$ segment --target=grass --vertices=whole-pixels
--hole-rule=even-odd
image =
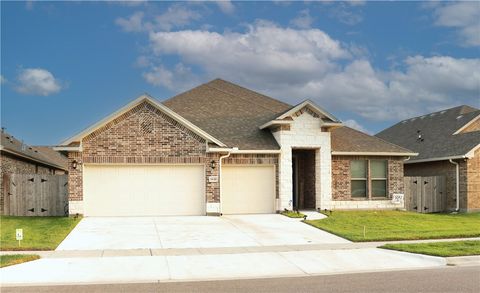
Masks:
[[[292,218],[303,218],[304,216],[305,215],[301,213],[296,211],[285,211],[281,212],[282,215]]]
[[[480,236],[480,213],[458,214],[423,214],[411,212],[397,211],[333,211],[332,214],[326,214],[329,218],[318,220],[307,220],[306,223],[350,240],[358,242],[367,241],[412,240],[423,239],[458,238],[467,237],[476,237]]]
[[[439,242],[425,243],[403,244],[387,244],[379,248],[381,248],[423,254],[445,257],[459,256],[480,255],[480,241],[469,240],[471,241],[461,241]]]
[[[24,217],[2,216],[0,218],[0,250],[54,250],[60,243],[78,223],[82,218],[60,217]],[[20,247],[16,239],[15,232],[17,228],[23,229],[23,239]]]
[[[32,254],[25,255],[19,254],[16,254],[12,255],[0,255],[0,268],[9,266],[26,262],[35,260],[41,258],[37,255],[30,255]]]

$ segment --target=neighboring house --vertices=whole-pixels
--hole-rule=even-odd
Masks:
[[[446,176],[447,210],[480,211],[480,110],[472,107],[463,105],[458,107],[444,110],[405,120],[377,134],[378,137],[407,148],[419,153],[419,155],[405,162],[405,176]]]
[[[143,95],[99,122],[62,143],[55,149],[68,153],[69,165],[70,213],[80,213],[90,216],[147,215],[189,215],[255,213],[272,213],[286,209],[403,208],[402,204],[392,203],[391,198],[394,193],[403,193],[403,160],[415,154],[408,150],[346,127],[335,117],[309,100],[293,106],[220,79],[216,79],[165,101],[161,103],[147,95]]]
[[[6,132],[2,129],[1,135],[0,156],[0,184],[1,188],[0,199],[0,211],[3,212],[4,202],[4,192],[6,187],[4,185],[4,176],[11,174],[66,174],[68,162],[67,158],[58,152],[49,147],[43,146],[29,146],[25,144]]]

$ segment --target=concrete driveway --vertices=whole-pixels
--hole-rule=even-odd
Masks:
[[[216,217],[197,216],[167,217],[94,217],[84,218],[59,246],[56,250],[106,250],[129,249],[202,248],[221,247],[241,247],[287,245],[317,244],[340,243],[349,243],[349,241],[305,224],[296,219],[292,219],[281,215],[269,214],[267,215],[239,215]]]

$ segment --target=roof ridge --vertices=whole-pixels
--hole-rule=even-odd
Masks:
[[[255,94],[259,95],[270,100],[275,101],[275,102],[285,104],[283,105],[288,106],[292,107],[293,106],[289,104],[280,100],[274,98],[263,94],[259,92],[252,90],[240,85],[234,83],[220,78],[217,78],[207,83],[207,85],[214,82],[215,81],[221,81],[229,84],[242,89],[246,91],[251,92]],[[225,92],[224,90],[223,92]]]
[[[245,101],[249,102],[267,110],[273,113],[277,113],[277,112],[265,106],[261,105],[257,103],[255,103],[240,96],[235,95],[231,93],[218,88],[207,84],[205,85],[213,89],[221,92],[231,96],[234,97],[238,98]],[[271,99],[273,99],[272,97]]]
[[[456,109],[460,109],[464,107],[468,107],[475,110],[469,111],[471,112],[459,113],[460,115],[469,113],[477,111],[480,111],[480,109],[467,105],[460,105],[458,106],[457,106],[440,110],[420,115],[407,118],[399,121],[397,124],[403,122],[403,121],[407,121],[413,119],[417,119],[422,117],[427,116],[438,113],[449,111]]]

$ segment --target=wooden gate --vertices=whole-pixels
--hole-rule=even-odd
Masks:
[[[3,178],[8,182],[3,182],[7,188],[5,191],[4,206],[4,215],[19,216],[68,216],[68,182],[67,175],[52,175],[30,174],[9,174]]]
[[[410,211],[416,211],[420,213],[426,213],[441,212],[446,209],[446,178],[443,176],[431,176],[429,177],[405,177],[404,181],[405,185],[405,208]]]

